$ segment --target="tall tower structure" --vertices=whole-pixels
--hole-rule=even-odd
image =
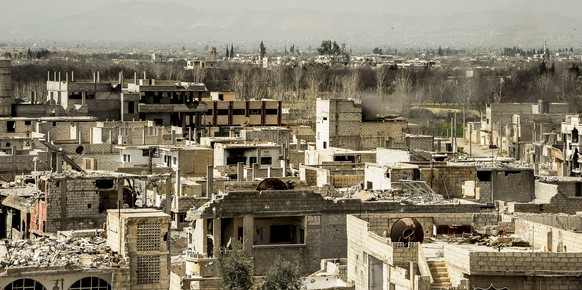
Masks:
[[[13,102],[11,87],[11,60],[0,59],[0,117],[4,117],[11,116],[11,109]]]

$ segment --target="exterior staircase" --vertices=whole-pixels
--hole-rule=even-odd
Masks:
[[[447,289],[452,286],[448,273],[447,269],[446,264],[443,260],[428,260],[427,262],[432,276],[434,281],[432,285],[431,289]]]

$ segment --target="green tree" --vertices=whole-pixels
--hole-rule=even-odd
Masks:
[[[439,47],[437,51],[437,55],[439,56],[443,56],[444,55],[444,51],[443,53],[442,47],[439,46]]]
[[[277,256],[275,260],[273,265],[267,270],[264,280],[260,287],[260,290],[298,290],[303,289],[302,285],[300,265],[296,261],[292,261],[284,259],[280,256]]]
[[[266,47],[263,42],[262,40],[259,46],[260,57],[262,60],[266,54]]]
[[[252,282],[253,266],[251,257],[244,251],[242,242],[235,240],[232,245],[231,249],[224,248],[218,259],[218,268],[221,278],[221,286],[227,290],[248,290],[252,289]]]

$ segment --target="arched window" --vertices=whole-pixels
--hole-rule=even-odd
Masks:
[[[46,289],[41,283],[36,281],[32,279],[25,278],[23,279],[16,280],[7,285],[4,289],[7,290],[46,290]]]
[[[110,287],[109,283],[102,279],[95,277],[85,277],[75,282],[69,289],[70,290],[111,290],[111,285]]]

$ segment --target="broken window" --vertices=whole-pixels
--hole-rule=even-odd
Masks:
[[[491,181],[492,176],[492,172],[490,171],[477,171],[477,177],[479,181]]]
[[[233,115],[245,115],[245,109],[233,109]]]
[[[293,243],[294,237],[295,226],[291,225],[271,225],[270,228],[270,243]]]
[[[572,131],[572,143],[578,143],[579,137],[578,131],[575,127]]]
[[[128,114],[132,114],[135,113],[135,102],[128,102],[127,105],[128,110]]]
[[[111,286],[104,280],[100,278],[94,277],[86,277],[79,280],[72,285],[69,289],[72,290],[110,290]]]
[[[36,280],[25,278],[23,279],[19,279],[14,281],[7,285],[4,289],[7,290],[44,290],[46,289],[41,283],[36,281]]]
[[[261,162],[259,163],[263,164],[268,165],[272,164],[272,157],[261,157]]]
[[[349,162],[354,163],[355,161],[355,156],[347,155],[337,155],[335,156],[334,157],[334,161],[338,161]]]
[[[228,156],[226,161],[227,165],[235,165],[240,162],[244,162],[243,163],[246,161],[246,157],[242,154],[232,154]]]
[[[110,179],[99,179],[95,181],[95,186],[100,189],[108,189],[113,188],[114,184],[114,180]]]
[[[15,124],[16,124],[15,121],[7,121],[7,132],[14,132],[16,131]]]
[[[413,169],[412,175],[412,179],[415,180],[419,180],[421,176],[420,171],[419,169]]]
[[[69,95],[69,99],[73,100],[75,99],[77,100],[82,99],[82,92],[71,92]]]

